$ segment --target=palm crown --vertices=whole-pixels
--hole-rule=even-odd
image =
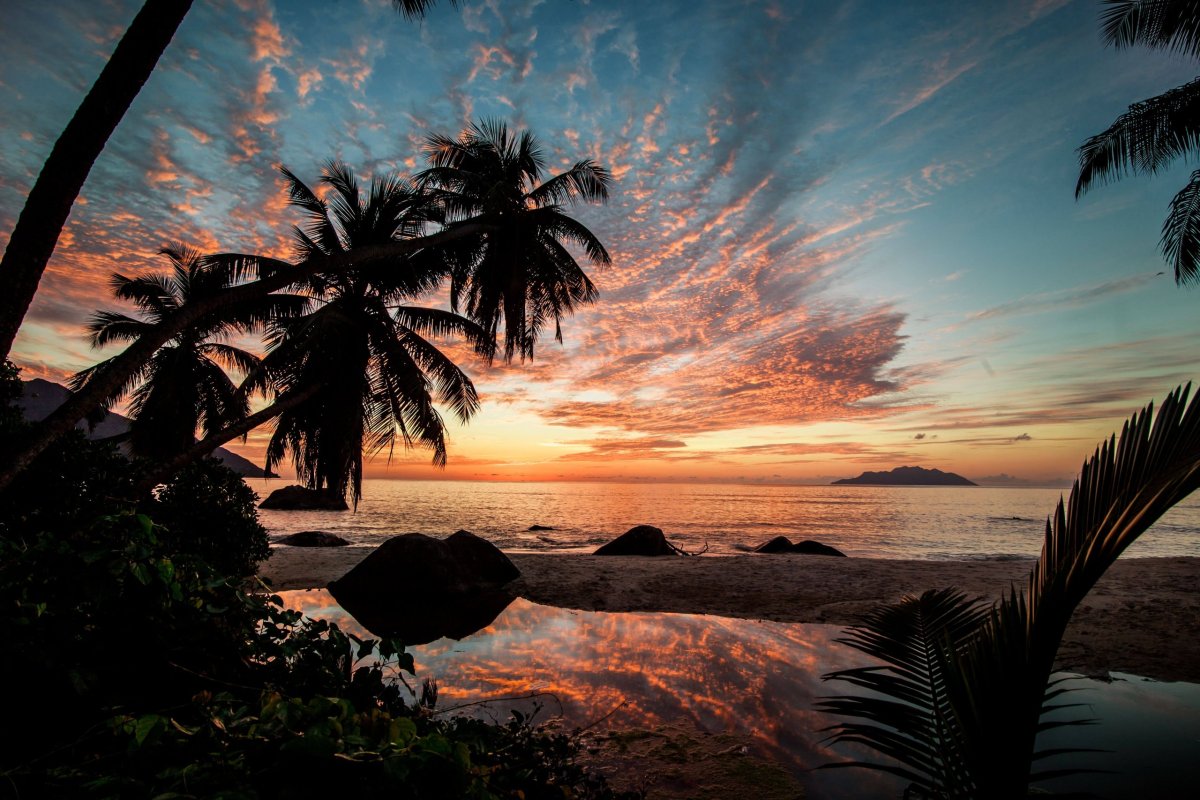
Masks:
[[[1155,174],[1179,158],[1200,153],[1200,78],[1129,107],[1107,130],[1088,139],[1079,149],[1080,172],[1076,188],[1077,198],[1095,184],[1118,178],[1126,173]],[[1102,19],[1104,40],[1117,47],[1140,45],[1179,52],[1200,58],[1200,4],[1190,0],[1107,0]],[[1200,280],[1200,170],[1196,170],[1172,201],[1162,231],[1161,250],[1172,267],[1178,284]]]
[[[442,265],[451,275],[451,308],[462,310],[495,337],[504,321],[504,359],[533,358],[535,342],[546,325],[553,323],[556,339],[561,341],[560,319],[580,304],[593,302],[597,291],[568,248],[573,245],[581,249],[592,263],[606,265],[612,261],[605,247],[590,230],[564,212],[564,207],[579,202],[605,202],[612,180],[609,172],[589,159],[578,160],[567,171],[547,178],[545,155],[535,137],[528,131],[515,134],[499,121],[487,120],[471,125],[456,138],[438,135],[428,136],[426,150],[431,166],[415,178],[450,225],[468,218],[494,222],[494,228],[422,255]]]
[[[226,341],[235,334],[252,332],[271,320],[295,313],[297,297],[275,295],[228,309],[218,315],[209,315],[162,347],[108,399],[110,404],[131,396],[130,447],[135,454],[157,459],[171,457],[192,445],[198,427],[210,435],[247,414],[248,403],[223,368],[249,373],[259,367],[258,357]],[[146,273],[131,277],[115,273],[109,282],[116,297],[133,303],[141,313],[141,319],[111,311],[96,312],[89,326],[94,346],[134,341],[188,303],[228,288],[230,275],[205,265],[199,253],[180,244],[162,249],[173,266],[168,274]],[[107,365],[107,360],[77,374],[70,383],[77,391]]]
[[[331,275],[319,275],[308,281],[307,290],[315,300],[315,310],[297,319],[282,321],[273,328],[270,351],[251,384],[271,381],[281,396],[317,387],[310,399],[280,414],[267,451],[267,467],[275,465],[290,451],[298,473],[311,487],[343,495],[350,489],[355,504],[360,497],[364,446],[370,453],[393,448],[397,442],[432,448],[434,464],[444,465],[446,458],[445,428],[434,399],[448,406],[459,419],[466,422],[478,408],[478,397],[470,378],[425,336],[462,335],[483,355],[490,356],[492,339],[472,321],[449,311],[400,304],[438,285],[444,276],[406,258],[377,260]],[[415,236],[430,217],[428,204],[410,184],[392,175],[375,179],[365,195],[350,170],[343,164],[330,162],[320,180],[328,190],[324,199],[285,168],[291,203],[306,212],[307,222],[293,230],[300,259],[350,252],[357,248]]]

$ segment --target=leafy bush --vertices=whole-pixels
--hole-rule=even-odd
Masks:
[[[239,475],[214,459],[204,459],[186,467],[158,492],[156,498],[145,509],[167,532],[177,550],[192,553],[204,559],[222,575],[249,576],[256,573],[259,563],[267,558],[270,552],[267,532],[258,521],[255,494]]]
[[[278,597],[246,592],[245,579],[266,550],[265,532],[257,522],[252,493],[236,476],[213,462],[194,466],[142,505],[167,524],[157,525],[130,501],[137,474],[115,449],[74,434],[50,449],[0,497],[0,626],[6,632],[0,682],[7,691],[0,741],[0,797],[164,797],[291,798],[353,794],[407,798],[617,798],[575,762],[576,744],[570,737],[535,727],[517,715],[506,726],[436,715],[427,696],[412,704],[397,671],[413,669],[412,658],[390,641],[360,641],[334,626],[283,608]],[[25,423],[7,412],[16,372],[0,375],[0,436],[20,435]]]
[[[28,542],[0,541],[0,608],[4,609],[10,655],[0,666],[5,686],[16,687],[10,720],[0,738],[0,771],[19,796],[148,797],[167,795],[285,798],[357,792],[407,798],[473,797],[608,798],[616,795],[574,763],[575,745],[569,737],[535,728],[520,717],[503,726],[459,718],[442,719],[421,704],[409,704],[402,684],[388,679],[390,670],[412,670],[411,658],[392,642],[361,641],[326,623],[283,608],[278,597],[248,594],[193,555],[172,553],[169,536],[142,514],[112,515],[69,538],[41,535]]]

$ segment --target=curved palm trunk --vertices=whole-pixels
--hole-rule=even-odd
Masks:
[[[318,259],[312,259],[289,270],[278,271],[265,278],[230,288],[224,292],[207,297],[183,308],[159,324],[111,361],[105,369],[49,416],[24,440],[11,445],[0,467],[1,490],[52,442],[68,432],[89,413],[103,404],[135,370],[148,360],[159,347],[205,316],[243,302],[259,299],[273,292],[322,272],[334,272],[377,260],[407,255],[425,247],[437,246],[461,237],[473,235],[492,228],[489,224],[475,220],[427,236],[371,246]]]
[[[285,412],[302,404],[318,393],[321,388],[315,386],[288,395],[263,409],[216,433],[208,436],[180,454],[152,468],[136,488],[137,493],[142,493],[165,481],[174,473],[196,460],[210,454],[217,448],[245,434]]]
[[[0,262],[0,360],[7,357],[75,201],[97,157],[154,68],[192,4],[192,0],[148,0],[125,33],[105,67],[57,141],[28,197]]]

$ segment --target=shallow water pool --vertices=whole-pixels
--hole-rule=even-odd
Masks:
[[[546,607],[517,598],[487,627],[458,641],[445,638],[413,648],[418,680],[428,677],[439,682],[439,710],[492,698],[494,702],[466,707],[463,712],[505,719],[512,708],[527,711],[540,704],[542,719],[559,715],[568,727],[583,726],[605,718],[601,724],[612,729],[647,727],[684,720],[707,732],[730,732],[748,738],[759,755],[775,760],[803,778],[810,799],[900,797],[904,785],[881,774],[859,770],[808,771],[823,763],[866,755],[844,747],[828,748],[820,731],[834,720],[812,709],[817,697],[849,690],[848,686],[819,680],[824,672],[867,663],[865,656],[833,641],[842,632],[839,626],[755,621],[688,614],[587,612]],[[1086,704],[1079,715],[1100,719],[1100,724],[1054,732],[1044,745],[1100,748],[1110,753],[1074,755],[1060,759],[1059,765],[1114,770],[1111,774],[1077,776],[1043,784],[1052,791],[1090,790],[1109,798],[1187,797],[1200,780],[1200,685],[1156,682],[1120,674],[1112,683],[1079,678],[1073,701]],[[372,636],[323,590],[282,592],[286,606],[331,621],[360,636]]]

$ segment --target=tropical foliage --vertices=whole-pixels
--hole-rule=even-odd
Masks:
[[[210,435],[247,416],[250,402],[227,375],[223,367],[249,374],[261,367],[257,356],[227,341],[235,335],[255,332],[268,322],[296,314],[302,308],[303,298],[286,295],[270,295],[208,314],[160,348],[106,400],[110,404],[131,396],[130,446],[134,454],[160,460],[172,457],[192,446],[197,428]],[[132,278],[115,273],[110,281],[114,296],[133,303],[143,315],[141,319],[111,311],[96,312],[89,326],[94,347],[136,341],[182,307],[227,290],[237,276],[203,263],[198,252],[180,244],[162,250],[173,266],[170,274],[145,273]],[[74,376],[71,388],[79,390],[109,365],[108,359]]]
[[[306,619],[256,584],[252,593],[238,576],[266,543],[246,486],[213,461],[196,465],[138,509],[123,500],[138,468],[107,443],[90,441],[77,434],[60,441],[0,496],[0,623],[6,632],[0,680],[11,688],[0,734],[0,772],[6,797],[210,797],[276,798],[347,794],[409,798],[460,797],[609,798],[618,796],[577,764],[578,740],[535,727],[523,717],[499,725],[438,714],[434,691],[408,691],[400,671],[413,671],[412,658],[393,642],[360,641],[328,623]],[[25,424],[8,404],[21,391],[16,370],[6,365],[0,376],[0,437],[19,433]]]
[[[1090,138],[1079,149],[1080,171],[1076,189],[1077,198],[1093,186],[1128,174],[1155,174],[1180,159],[1200,154],[1200,78],[1130,106],[1105,131]],[[1180,53],[1192,58],[1200,57],[1200,5],[1188,0],[1106,0],[1102,21],[1103,39],[1119,49],[1138,45]],[[1169,213],[1162,229],[1161,250],[1173,269],[1177,283],[1184,284],[1200,280],[1200,170],[1196,170],[1171,202]]]
[[[1066,688],[1051,678],[1059,646],[1074,610],[1118,556],[1170,508],[1200,486],[1200,399],[1188,403],[1189,385],[1168,395],[1155,417],[1151,404],[1126,422],[1119,437],[1105,441],[1085,463],[1066,504],[1061,501],[1047,523],[1043,549],[1024,592],[1015,590],[994,607],[980,610],[977,603],[952,590],[927,593],[875,611],[843,641],[882,661],[884,665],[829,673],[825,678],[845,680],[877,694],[870,696],[841,696],[824,700],[823,709],[851,719],[831,728],[833,741],[865,744],[896,763],[848,762],[832,766],[862,766],[885,770],[911,780],[914,796],[934,798],[1024,798],[1030,784],[1069,773],[1069,768],[1043,767],[1045,759],[1065,752],[1036,749],[1036,735],[1050,728],[1084,720],[1048,721],[1042,715],[1069,707],[1059,701]]]
[[[315,275],[305,283],[307,291],[316,301],[315,310],[294,320],[278,319],[273,326],[270,351],[253,381],[270,382],[282,396],[316,388],[306,401],[281,413],[267,450],[267,467],[273,467],[290,451],[299,476],[311,487],[343,496],[349,490],[356,504],[361,494],[363,453],[417,445],[431,448],[435,465],[446,463],[445,427],[434,400],[441,402],[465,423],[478,408],[478,395],[469,377],[426,336],[462,335],[486,358],[492,353],[492,338],[472,321],[453,312],[404,304],[436,287],[443,277],[404,257],[379,259],[332,274]],[[298,260],[326,257],[416,236],[429,218],[426,198],[394,174],[375,179],[365,195],[347,166],[333,162],[326,167],[321,182],[330,190],[324,199],[285,168],[291,203],[306,212],[306,223],[294,229]]]
[[[504,359],[533,357],[536,340],[545,326],[553,324],[556,340],[561,341],[560,320],[579,304],[593,302],[597,291],[568,248],[577,246],[593,264],[609,264],[612,258],[597,237],[581,223],[564,213],[564,207],[578,202],[606,202],[612,181],[609,171],[587,158],[579,161],[566,171],[547,178],[545,153],[531,132],[514,133],[498,120],[486,120],[469,126],[458,138],[436,135],[428,137],[426,150],[431,166],[415,177],[451,225],[466,219],[481,219],[494,223],[492,228],[423,255],[445,265],[451,277],[451,307],[461,309],[494,337],[504,322]]]

